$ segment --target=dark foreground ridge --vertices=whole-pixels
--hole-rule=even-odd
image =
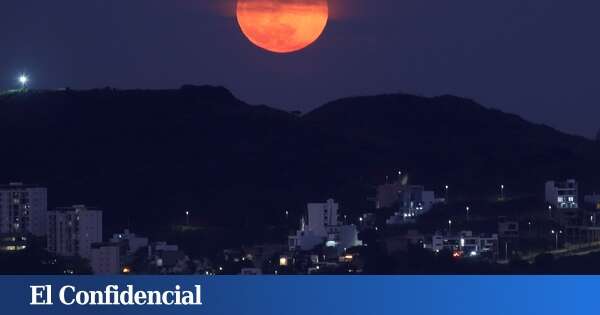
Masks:
[[[470,100],[451,96],[428,98],[401,94],[348,98],[332,102],[302,116],[263,106],[251,106],[237,99],[225,87],[185,86],[176,90],[115,90],[110,88],[84,91],[30,91],[0,95],[0,129],[3,135],[0,182],[18,181],[49,186],[50,207],[83,203],[104,209],[106,234],[129,225],[142,232],[159,229],[181,221],[186,210],[194,211],[193,222],[198,225],[255,229],[261,232],[240,234],[260,238],[270,233],[266,227],[277,224],[286,209],[298,218],[308,201],[321,201],[334,196],[349,212],[365,210],[373,203],[365,197],[373,195],[373,186],[382,183],[387,175],[402,170],[411,175],[411,180],[433,188],[450,183],[461,199],[495,193],[498,183],[503,183],[516,195],[540,195],[544,180],[576,177],[584,188],[600,188],[600,147],[594,141],[562,133],[546,126],[529,123],[517,116],[486,108]]]

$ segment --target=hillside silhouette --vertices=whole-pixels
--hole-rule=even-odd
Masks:
[[[429,98],[401,94],[348,98],[328,103],[303,116],[263,106],[248,105],[222,87],[186,86],[173,90],[117,90],[108,88],[84,91],[30,91],[0,95],[0,126],[3,142],[1,182],[18,181],[48,185],[51,207],[82,203],[100,207],[105,210],[105,225],[109,231],[129,225],[146,231],[169,224],[182,224],[185,210],[191,211],[193,224],[231,227],[248,226],[260,227],[282,223],[286,209],[296,218],[303,212],[306,202],[335,197],[348,212],[358,213],[369,209],[374,187],[401,170],[409,174],[411,182],[425,185],[440,192],[444,184],[450,184],[457,198],[483,198],[495,193],[499,184],[505,184],[510,194],[542,194],[543,180],[577,177],[583,190],[600,188],[600,147],[592,140],[565,134],[546,126],[529,123],[517,116],[486,108],[470,100],[451,96]]]

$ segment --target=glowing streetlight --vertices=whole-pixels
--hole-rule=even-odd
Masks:
[[[29,80],[28,76],[24,74],[21,74],[18,79],[19,83],[21,84],[21,88],[24,90]]]
[[[189,218],[190,212],[188,211],[185,212],[186,216],[186,225],[190,226],[188,225],[190,225],[189,220]]]
[[[504,190],[505,186],[503,184],[501,185],[500,186],[500,192],[501,194],[500,199],[503,200],[504,200]]]
[[[468,219],[470,208],[469,206],[466,206],[466,215]]]
[[[563,232],[562,230],[554,231],[556,230],[551,230],[551,232],[555,237],[555,249],[558,249],[558,238],[559,234],[562,234]]]
[[[448,234],[450,235],[451,234],[451,230],[452,220],[449,220],[448,223],[449,226],[449,230]]]
[[[448,192],[449,188],[449,186],[447,185],[445,185],[445,193],[446,203],[448,203],[449,199],[448,201],[449,196]]]

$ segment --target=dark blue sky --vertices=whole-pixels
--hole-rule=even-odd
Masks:
[[[333,19],[318,42],[306,50],[292,55],[275,55],[254,47],[244,38],[232,16],[213,7],[217,0],[1,0],[0,8],[0,89],[14,88],[16,75],[23,70],[31,74],[34,88],[86,88],[110,86],[121,88],[173,88],[187,83],[225,85],[244,101],[307,111],[328,101],[345,96],[403,91],[424,95],[452,94],[472,98],[487,106],[519,114],[532,121],[545,123],[565,131],[592,137],[600,127],[600,108],[597,94],[600,72],[600,44],[598,40],[600,1],[534,0],[334,0]]]

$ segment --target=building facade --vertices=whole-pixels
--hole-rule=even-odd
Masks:
[[[122,269],[120,260],[121,254],[121,245],[116,243],[96,243],[92,245],[90,256],[90,263],[93,273],[97,275],[115,275],[120,273]]]
[[[400,181],[396,181],[398,182],[384,184],[377,187],[377,193],[375,199],[375,209],[388,208],[392,207],[397,203],[399,198],[398,193],[403,186]]]
[[[19,183],[10,183],[9,185],[0,187],[0,234],[31,234],[35,236],[45,236],[47,231],[46,227],[47,211],[47,189],[43,187],[26,185]]]
[[[323,203],[311,203],[307,204],[308,216],[308,223],[307,225],[302,217],[300,229],[293,235],[289,237],[289,250],[310,250],[323,243],[327,247],[334,247],[341,252],[348,248],[355,246],[361,246],[362,242],[358,238],[358,231],[354,225],[343,225],[339,220],[338,215],[339,205],[332,198]]]
[[[92,244],[102,242],[102,211],[95,209],[88,208],[83,205],[75,205],[71,207],[61,208],[48,212],[48,228],[47,247],[48,251],[63,256],[78,256],[83,258],[90,259]]]
[[[561,209],[578,208],[578,184],[574,179],[570,179],[563,182],[550,181],[546,182],[545,187],[545,199],[547,203],[557,208]]]
[[[339,226],[338,217],[339,204],[332,199],[328,199],[325,203],[307,203],[308,217],[308,230],[312,231],[321,236],[327,236],[329,227]]]
[[[450,251],[459,256],[473,257],[478,256],[485,255],[491,258],[497,257],[498,249],[498,234],[487,234],[475,235],[470,231],[461,231],[459,234],[451,235],[433,234],[430,244],[423,246],[437,252],[444,250]]]

